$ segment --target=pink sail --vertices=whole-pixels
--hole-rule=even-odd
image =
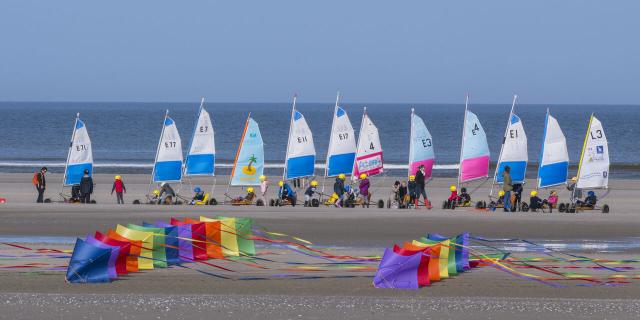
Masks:
[[[489,155],[474,158],[464,159],[461,164],[460,169],[460,183],[478,179],[484,177],[488,176],[489,164]]]
[[[379,174],[383,171],[383,152],[376,152],[378,153],[367,154],[363,156],[356,158],[354,169],[354,177],[359,177],[360,174],[364,173],[368,176],[373,176]]]
[[[425,169],[425,179],[430,179],[432,176],[432,171],[434,163],[434,159],[425,159],[427,160],[416,161],[411,163],[410,166],[410,175],[415,175],[420,165],[424,165]]]

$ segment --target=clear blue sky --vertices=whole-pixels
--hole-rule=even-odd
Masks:
[[[301,102],[333,101],[336,90],[341,90],[348,102],[463,102],[465,91],[470,91],[475,103],[509,103],[513,92],[520,94],[522,103],[597,103],[640,104],[640,1],[538,0],[470,1],[281,1],[219,1],[207,0],[172,1],[4,0],[0,4],[0,101],[197,101],[203,94],[209,101],[230,102],[265,102],[288,101],[293,92],[299,92]]]

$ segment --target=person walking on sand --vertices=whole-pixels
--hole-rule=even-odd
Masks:
[[[415,178],[416,185],[415,198],[415,202],[416,208],[419,203],[421,194],[424,200],[424,204],[427,209],[431,209],[431,206],[427,197],[425,189],[426,180],[425,171],[424,165],[419,165],[419,169],[416,173]]]
[[[113,186],[111,191],[111,195],[113,195],[114,191],[116,192],[117,202],[117,204],[124,204],[123,194],[126,193],[126,188],[121,176],[117,175],[114,180]]]
[[[511,192],[513,189],[512,180],[510,174],[510,168],[509,166],[505,166],[503,172],[503,190],[505,194],[504,195],[504,209],[505,213],[510,211],[511,203]]]
[[[47,167],[42,167],[39,172],[35,173],[34,175],[33,182],[38,194],[36,202],[39,203],[43,203],[44,201],[44,194],[46,186],[46,180],[45,175],[48,170]]]
[[[90,197],[93,192],[93,182],[92,178],[89,174],[89,170],[85,168],[84,173],[84,174],[80,181],[80,185],[81,201],[83,203],[90,203],[91,201]]]

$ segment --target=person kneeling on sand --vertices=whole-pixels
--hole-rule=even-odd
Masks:
[[[115,190],[116,193],[117,201],[117,204],[124,204],[123,194],[126,193],[126,188],[121,176],[120,175],[116,175],[114,179],[114,181],[111,192],[112,196]]]
[[[163,181],[160,185],[160,192],[158,200],[158,204],[166,204],[164,203],[168,201],[171,202],[175,197],[175,192],[171,186],[167,183]]]
[[[284,182],[285,181],[280,181],[279,184],[280,188],[278,192],[278,198],[282,200],[288,200],[291,204],[294,208],[296,204],[296,194],[290,186],[289,184]]]

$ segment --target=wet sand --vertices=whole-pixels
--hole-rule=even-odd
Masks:
[[[555,288],[513,277],[490,267],[485,267],[415,291],[376,289],[371,286],[371,272],[358,273],[355,278],[291,279],[241,281],[216,279],[190,269],[174,268],[148,271],[128,276],[110,284],[98,285],[73,285],[65,283],[62,272],[33,272],[0,269],[0,318],[16,319],[48,318],[52,319],[89,317],[98,312],[104,319],[175,317],[183,318],[240,318],[244,319],[323,318],[385,319],[394,318],[498,318],[622,318],[637,319],[640,315],[640,280],[618,287],[579,287]],[[301,237],[321,246],[336,247],[345,252],[362,251],[381,254],[384,247],[416,238],[428,232],[450,234],[468,231],[479,236],[568,241],[623,239],[640,235],[640,217],[639,213],[640,181],[612,181],[612,192],[606,199],[613,209],[608,215],[597,212],[566,214],[483,212],[471,209],[445,210],[435,208],[431,210],[352,209],[287,207],[179,206],[115,205],[115,199],[109,196],[111,176],[96,176],[96,205],[50,204],[31,204],[35,197],[30,174],[0,174],[0,196],[8,198],[9,202],[0,206],[0,236],[49,236],[82,237],[97,230],[103,231],[120,224],[199,215],[222,215],[252,217],[260,227]],[[148,176],[125,176],[128,189],[127,204],[147,190]],[[454,180],[438,179],[427,188],[435,205],[448,196],[448,186]],[[613,255],[595,248],[583,253],[592,257],[608,258]],[[389,188],[374,188],[374,198],[389,199]],[[489,193],[489,184],[474,193],[475,201]],[[627,258],[638,258],[637,248],[617,255]],[[48,179],[51,191],[61,177],[53,175]],[[215,193],[218,198],[227,187],[217,187]],[[389,186],[394,179],[386,178],[382,183]],[[559,195],[566,200],[567,191]],[[55,198],[52,190],[47,197]]]

